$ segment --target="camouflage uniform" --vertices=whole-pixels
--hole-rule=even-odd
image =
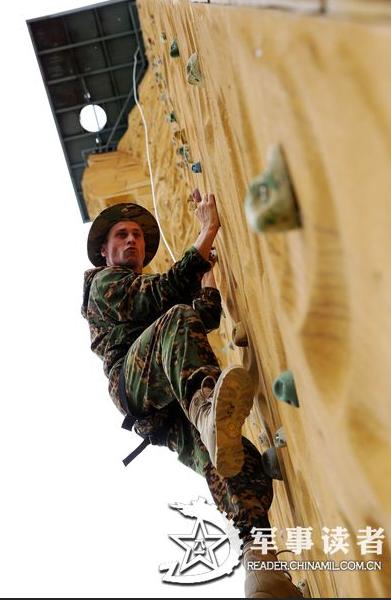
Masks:
[[[180,461],[205,477],[216,505],[234,521],[246,539],[252,527],[270,527],[267,514],[272,498],[272,482],[263,470],[259,453],[249,440],[244,438],[245,462],[240,474],[230,478],[221,477],[214,467],[196,429],[188,420],[188,408],[193,395],[207,375],[212,375],[216,381],[220,373],[219,365],[207,339],[207,333],[218,327],[221,314],[221,300],[219,292],[213,288],[201,288],[201,278],[211,267],[192,246],[164,275],[138,275],[128,266],[100,267],[86,272],[82,313],[89,321],[92,342],[91,347],[103,360],[105,372],[109,379],[109,392],[120,412],[125,413],[119,395],[118,385],[121,368],[124,370],[129,409],[138,420],[134,429],[143,437],[148,436],[152,443],[166,446],[177,453]]]

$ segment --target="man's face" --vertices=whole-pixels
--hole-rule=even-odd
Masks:
[[[106,258],[106,262],[107,266],[121,266],[125,265],[129,266],[138,273],[142,272],[143,265],[145,257],[145,244],[143,232],[141,228],[136,222],[130,221],[121,221],[112,226],[108,234],[106,241],[102,246],[101,251],[101,255]]]

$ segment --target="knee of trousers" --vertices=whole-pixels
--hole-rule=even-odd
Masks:
[[[178,319],[185,319],[191,317],[193,318],[198,316],[194,309],[193,309],[191,305],[183,304],[178,304],[169,309],[166,314],[173,316]]]

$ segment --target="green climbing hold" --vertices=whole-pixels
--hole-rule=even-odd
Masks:
[[[170,56],[175,58],[180,56],[178,45],[176,40],[174,40],[171,45],[170,50]]]
[[[297,395],[294,379],[293,375],[291,371],[284,371],[277,377],[273,383],[273,392],[276,398],[289,404],[294,406],[299,407],[299,401]]]
[[[182,145],[178,148],[178,152],[183,158],[186,163],[190,163],[191,161],[190,157],[190,153],[189,149],[187,145]]]
[[[281,470],[278,458],[277,451],[275,447],[271,447],[263,453],[261,455],[262,464],[265,472],[270,478],[279,480],[283,480],[283,476]]]
[[[189,84],[194,85],[200,85],[202,81],[201,71],[199,66],[198,55],[195,53],[190,56],[186,65],[186,79]]]
[[[290,179],[288,168],[280,146],[275,145],[268,151],[266,170],[251,182],[245,200],[245,212],[247,220],[252,229],[258,232],[273,231],[271,232],[284,231],[300,227],[301,222],[294,191]]]
[[[170,112],[166,117],[167,121],[170,123],[176,122],[177,120],[174,112]]]

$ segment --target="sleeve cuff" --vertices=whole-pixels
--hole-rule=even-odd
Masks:
[[[202,257],[198,250],[193,246],[191,246],[186,252],[185,254],[189,254],[189,258],[191,259],[194,264],[196,268],[198,267],[200,271],[204,271],[205,272],[209,270],[210,270],[210,265],[209,261],[208,261]]]
[[[199,298],[211,299],[215,301],[221,301],[221,295],[218,289],[211,287],[205,287],[200,289]]]

